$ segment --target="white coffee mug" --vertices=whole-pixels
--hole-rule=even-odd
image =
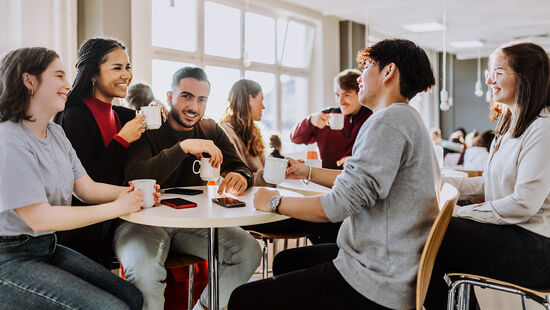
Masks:
[[[329,125],[332,130],[339,130],[343,129],[344,125],[344,114],[340,113],[330,113]]]
[[[155,203],[153,193],[155,192],[155,188],[154,187],[156,183],[156,179],[137,179],[131,181],[133,186],[134,186],[134,191],[138,190],[142,192],[143,196],[144,204],[144,208],[148,208],[153,207]]]
[[[285,179],[286,171],[288,162],[286,159],[282,159],[273,157],[266,157],[263,174],[263,177],[266,182],[272,184],[278,184],[282,183]]]
[[[220,175],[220,167],[216,168],[212,167],[212,166],[209,161],[211,159],[209,158],[204,157],[199,160],[195,160],[193,163],[193,171],[195,174],[199,174],[200,172],[200,176],[203,181],[216,181],[219,179]],[[195,170],[195,164],[199,162],[199,170]]]
[[[322,160],[320,159],[308,159],[304,162],[311,167],[322,168]]]
[[[147,129],[159,129],[162,124],[161,111],[160,106],[156,105],[154,106],[147,106],[141,107],[140,113],[141,112],[144,116],[145,114],[145,121]]]

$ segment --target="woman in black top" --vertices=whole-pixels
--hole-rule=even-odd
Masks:
[[[94,181],[118,185],[123,183],[123,168],[129,144],[140,138],[145,129],[144,116],[138,115],[132,110],[111,104],[115,97],[124,98],[133,76],[125,46],[116,40],[103,38],[93,38],[88,40],[81,46],[76,66],[77,75],[73,85],[73,90],[69,93],[65,110],[56,117],[56,122],[61,125],[87,172]],[[114,256],[112,252],[112,241],[116,220],[112,220],[79,229],[59,233],[59,242],[76,250],[109,268]],[[73,198],[73,205],[84,205],[81,201]]]

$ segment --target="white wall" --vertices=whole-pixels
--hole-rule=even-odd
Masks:
[[[57,51],[66,66],[68,79],[71,80],[74,76],[74,64],[76,60],[77,51],[76,36],[77,27],[76,22],[76,2],[71,0],[0,0],[0,52],[5,52],[14,49],[23,47],[40,46],[46,47]]]

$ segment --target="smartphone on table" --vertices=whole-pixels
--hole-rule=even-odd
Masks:
[[[192,208],[197,206],[197,204],[196,203],[185,199],[179,198],[172,198],[168,199],[165,199],[161,200],[161,204],[163,204],[176,209]]]
[[[170,188],[172,189],[168,189],[164,190],[164,193],[176,194],[187,195],[196,195],[201,194],[204,192],[202,190],[198,189],[179,188]]]
[[[229,197],[223,197],[221,198],[213,198],[212,201],[217,204],[227,208],[231,208],[242,207],[246,206],[246,203],[242,201]]]

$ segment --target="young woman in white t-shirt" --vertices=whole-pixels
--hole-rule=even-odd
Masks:
[[[0,65],[0,298],[3,309],[58,309],[62,308],[111,309],[142,309],[142,294],[133,286],[99,265],[71,249],[56,244],[55,231],[72,229],[115,218],[128,213],[139,211],[143,205],[143,197],[140,191],[133,191],[133,187],[123,187],[94,182],[86,173],[70,143],[59,126],[50,121],[55,114],[64,109],[66,99],[71,87],[66,78],[64,66],[56,52],[45,48],[36,47],[13,50],[5,56]],[[85,207],[70,207],[72,193],[83,200],[97,205]]]

